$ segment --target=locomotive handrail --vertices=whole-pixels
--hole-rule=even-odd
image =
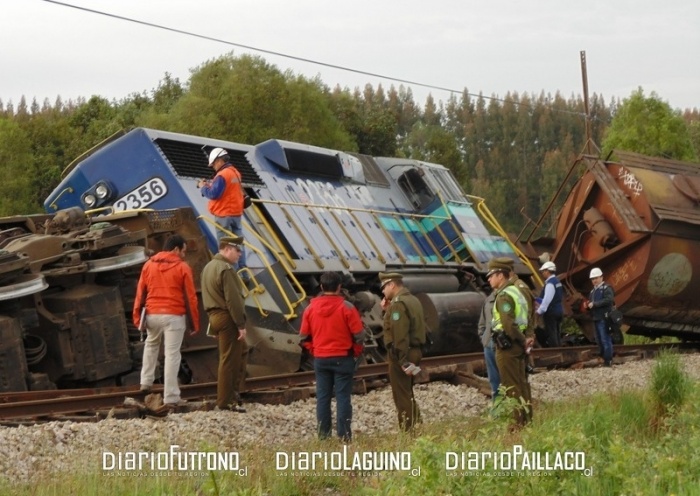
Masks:
[[[352,217],[355,222],[355,225],[362,231],[364,239],[371,245],[379,261],[384,264],[386,263],[386,258],[382,255],[380,250],[372,238],[364,227],[362,223],[358,218],[352,210],[347,213]]]
[[[276,252],[271,244],[254,230],[248,229],[256,238],[262,244],[273,254],[283,267],[287,275],[297,289],[296,291],[300,296],[298,300],[294,302],[289,301],[284,291],[282,291],[281,285],[276,275],[267,262],[262,253],[254,247],[253,248],[258,254],[260,258],[266,265],[273,279],[276,283],[285,301],[290,308],[290,314],[285,314],[285,318],[288,315],[290,319],[296,316],[294,312],[295,308],[307,298],[306,292],[301,284],[287,264],[295,268],[296,266],[291,258],[286,259],[282,257]],[[268,234],[274,235],[271,229]]]
[[[410,244],[411,244],[421,260],[421,263],[425,264],[426,262],[425,257],[422,252],[422,251],[415,242],[409,232],[404,227],[401,222],[397,217],[395,212],[390,215],[397,221],[397,223],[402,230],[406,236],[406,238]]]
[[[299,206],[308,208],[309,207],[313,207],[325,209],[333,209],[356,212],[361,212],[373,214],[391,215],[396,214],[407,217],[426,218],[434,218],[444,220],[451,220],[450,217],[435,215],[417,214],[409,212],[399,212],[364,208],[358,207],[351,207],[336,205],[332,205],[309,203],[294,202],[286,201],[263,199],[254,199],[252,203],[266,203],[278,205]]]
[[[420,222],[415,219],[412,219],[424,237],[426,241],[430,246],[437,257],[439,262],[444,264],[445,261],[438,249],[430,238],[427,232]]]
[[[94,209],[86,210],[85,213],[86,216],[89,217],[94,214],[95,214],[106,211],[108,212],[108,215],[111,214],[115,213],[114,208],[112,205],[106,205],[108,206],[101,207]]]
[[[65,193],[73,193],[74,191],[73,187],[68,186],[62,190],[61,191],[54,199],[52,203],[48,206],[50,207],[54,210],[58,210],[57,200]]]
[[[539,274],[539,271],[534,267],[530,261],[511,241],[504,229],[500,225],[486,205],[485,200],[482,198],[470,195],[465,195],[468,197],[475,200],[477,207],[477,209],[487,223],[509,244],[522,263],[528,267],[533,277],[539,286],[543,286],[543,282]]]
[[[445,243],[445,246],[451,251],[456,263],[460,264],[462,263],[462,259],[452,245],[453,242],[449,240],[440,226],[434,221],[435,229],[442,238]],[[447,204],[440,191],[436,191],[437,196],[446,212],[448,211]],[[452,219],[451,216],[448,221],[452,227],[455,233],[459,233],[459,230]],[[458,235],[459,239],[462,237]],[[466,242],[465,245],[466,248]]]
[[[91,155],[96,151],[101,148],[113,141],[125,135],[126,133],[124,129],[121,129],[94,146],[84,152],[75,159],[65,167],[61,173],[61,179],[65,178],[67,174],[75,168],[77,164]]]
[[[279,293],[289,308],[289,312],[283,315],[288,320],[297,317],[295,310],[298,305],[306,299],[306,293],[297,279],[289,269],[282,257],[278,257],[273,247],[256,232],[252,228],[248,231],[255,236],[260,242],[268,248],[281,263],[287,275],[290,277],[294,284],[299,290],[300,298],[294,302],[290,301],[277,276],[262,251],[244,240],[244,245],[256,253],[268,271],[279,291]],[[235,235],[216,222],[205,216],[200,216],[197,218],[214,225],[214,227],[230,235]],[[269,314],[262,308],[256,296],[256,292],[252,290],[253,297],[261,315],[266,316]],[[256,287],[259,286],[255,280]]]
[[[417,223],[427,241],[431,246],[439,260],[445,261],[424,229],[416,219],[424,218],[433,220],[436,229],[455,256],[455,260],[459,262],[459,257],[451,245],[449,241],[434,219],[445,220],[451,223],[456,232],[458,232],[452,221],[451,217],[379,210],[354,207],[262,199],[254,199],[253,203],[266,203],[279,206],[285,215],[286,219],[297,233],[311,253],[316,264],[322,269],[326,267],[307,238],[288,211],[284,208],[285,206],[302,207],[311,214],[319,228],[338,254],[339,258],[345,267],[349,268],[350,264],[342,254],[339,247],[321,224],[313,209],[320,209],[329,210],[357,252],[365,267],[369,268],[369,263],[337,217],[332,211],[337,210],[346,211],[356,220],[356,224],[361,228],[365,237],[372,245],[376,253],[380,254],[380,250],[354,214],[355,212],[368,213],[373,216],[377,224],[381,225],[378,215],[394,217],[408,239],[420,257],[424,264],[426,261],[422,251],[396,217],[398,216],[411,219]],[[405,263],[408,259],[394,240],[386,231],[382,230],[386,238],[395,250],[401,262]],[[379,260],[384,264],[387,260],[382,256]]]
[[[307,208],[307,210],[314,219],[318,227],[330,243],[335,250],[338,256],[345,268],[350,268],[350,264],[345,256],[343,255],[341,250],[329,235],[326,230],[321,223],[319,219],[313,210]]]
[[[338,225],[345,235],[350,242],[357,253],[365,268],[369,268],[370,264],[366,256],[362,252],[359,247],[355,242],[350,234],[347,230],[345,226],[334,212],[329,207],[329,212],[333,217]]]
[[[263,239],[259,236],[256,237],[272,252],[276,252],[278,260],[282,261],[284,256],[284,262],[288,263],[292,270],[297,268],[297,265],[290,255],[285,245],[281,241],[266,217],[260,214],[258,207],[253,205],[251,208],[256,215],[255,222],[264,227],[270,240],[274,240],[277,248],[273,247],[271,242]],[[253,204],[260,202],[256,199],[252,199]],[[257,234],[257,230],[250,229],[252,233]],[[291,276],[292,272],[287,271]]]
[[[314,260],[319,268],[321,269],[325,268],[325,265],[313,247],[308,241],[306,237],[299,227],[294,219],[283,205],[279,205],[280,209],[284,214],[286,219],[294,229],[305,244],[307,248],[310,252]]]
[[[127,214],[145,212],[154,212],[155,210],[150,208],[146,208],[130,209],[115,211],[113,205],[106,205],[108,206],[101,207],[94,209],[87,210],[84,212],[87,217],[100,212],[106,211],[109,213],[106,215],[114,215],[118,213],[123,214]]]
[[[407,259],[400,248],[396,243],[394,239],[389,235],[388,230],[384,229],[379,230],[385,235],[385,237],[388,241],[393,247],[402,264],[406,263]],[[378,213],[372,213],[373,218],[374,218],[377,225],[381,225],[382,223],[377,214]]]

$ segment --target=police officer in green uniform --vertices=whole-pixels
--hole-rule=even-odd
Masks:
[[[489,283],[496,293],[496,297],[493,311],[492,330],[496,344],[496,359],[502,384],[507,388],[507,395],[525,401],[526,407],[515,411],[516,421],[521,424],[528,422],[532,417],[531,394],[526,371],[527,358],[526,349],[532,346],[534,338],[529,330],[527,301],[520,290],[514,285],[510,279],[512,263],[506,263],[502,260],[492,259],[488,264],[489,271],[486,277]]]
[[[219,362],[217,382],[217,407],[242,413],[246,411],[241,405],[240,388],[245,379],[248,349],[246,341],[246,317],[242,283],[232,267],[238,260],[242,253],[243,238],[238,236],[222,237],[219,242],[219,251],[203,269],[200,280],[201,284],[203,306],[208,315],[210,328],[208,334],[217,336],[219,348]]]
[[[410,364],[418,365],[422,357],[421,347],[425,342],[426,338],[424,316],[423,309],[418,299],[410,293],[408,289],[403,286],[403,276],[398,273],[380,273],[379,277],[383,294],[382,307],[385,311],[383,327],[384,333],[384,340],[388,353],[389,375],[393,398],[397,409],[399,425],[402,430],[409,431],[420,421],[420,412],[413,393],[414,376],[404,370]]]
[[[535,301],[534,296],[528,284],[517,275],[514,271],[514,260],[509,257],[498,257],[494,259],[494,261],[506,264],[510,267],[510,274],[509,281],[518,288],[525,299],[527,304],[528,326],[525,335],[534,337],[535,333]],[[530,372],[534,371],[534,367],[532,363],[532,358],[528,353],[527,362],[527,366]]]

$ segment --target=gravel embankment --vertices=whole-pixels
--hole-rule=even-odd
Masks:
[[[52,422],[36,426],[0,427],[0,474],[9,481],[20,482],[57,472],[94,470],[101,467],[103,450],[120,453],[131,451],[161,451],[171,445],[180,445],[180,451],[212,450],[217,451],[240,451],[251,445],[267,444],[282,447],[305,438],[315,440],[315,399],[310,399],[286,406],[274,405],[248,404],[246,414],[223,412],[196,412],[170,415],[162,419],[106,420],[96,423]],[[598,392],[645,387],[654,361],[647,360],[628,363],[611,368],[547,371],[530,377],[535,401],[555,401]],[[489,400],[469,386],[455,386],[444,383],[432,383],[414,387],[425,423],[457,416],[481,415],[488,407]],[[397,430],[395,412],[389,387],[353,398],[354,413],[353,428],[355,436]],[[683,356],[686,371],[696,379],[700,379],[700,355]]]

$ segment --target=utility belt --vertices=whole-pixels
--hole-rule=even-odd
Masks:
[[[386,347],[388,356],[397,360],[399,357],[399,353],[398,349],[393,346],[393,342],[386,345]],[[422,351],[420,346],[409,346],[406,352],[407,355],[410,355],[412,350],[418,350],[422,355]]]
[[[510,349],[513,345],[511,338],[503,331],[492,331],[492,335],[493,341],[498,349],[503,350]]]

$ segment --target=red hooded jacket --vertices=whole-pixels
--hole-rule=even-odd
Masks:
[[[138,328],[140,324],[140,315],[143,302],[145,298],[146,314],[161,314],[184,315],[189,314],[195,331],[199,331],[199,318],[197,298],[191,269],[187,263],[182,260],[178,254],[170,252],[160,252],[149,259],[144,265],[138,282],[132,316],[134,325]]]
[[[303,313],[300,333],[301,337],[310,337],[310,344],[308,339],[304,342],[304,346],[309,349],[314,357],[324,358],[331,357],[353,356],[357,354],[354,337],[361,334],[364,329],[359,312],[354,306],[343,297],[335,294],[323,294],[311,300],[310,304]]]

